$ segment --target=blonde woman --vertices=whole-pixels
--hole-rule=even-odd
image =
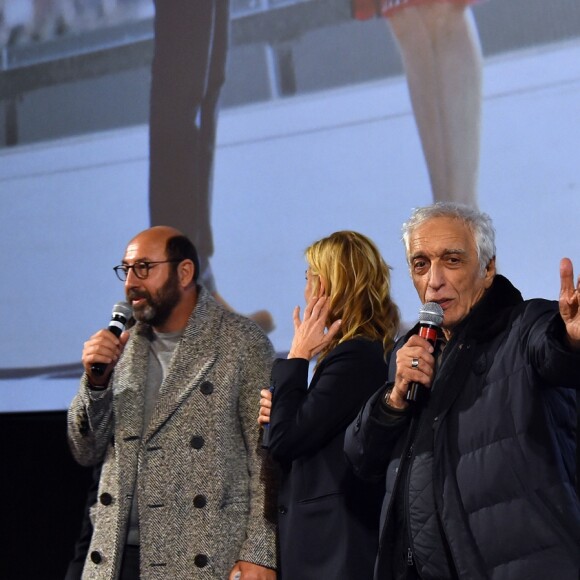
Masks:
[[[295,333],[287,359],[276,359],[272,373],[273,398],[267,389],[263,389],[258,423],[268,424],[269,453],[281,466],[282,478],[278,501],[279,540],[280,550],[279,572],[285,580],[331,579],[335,580],[372,579],[378,539],[378,524],[381,501],[384,490],[382,483],[370,484],[357,480],[347,467],[343,451],[344,432],[363,404],[386,381],[386,358],[392,347],[399,321],[398,309],[391,299],[389,269],[371,239],[352,231],[339,231],[311,245],[306,251],[307,264],[305,295],[306,307],[301,321],[299,307],[294,310]],[[318,358],[312,380],[308,386],[309,363],[318,354]]]

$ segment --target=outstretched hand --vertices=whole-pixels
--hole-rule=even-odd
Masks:
[[[293,312],[294,330],[294,336],[288,356],[288,358],[302,358],[310,360],[324,349],[339,331],[341,320],[334,321],[327,330],[327,320],[330,302],[326,296],[314,297],[310,299],[304,311],[304,315],[302,321],[300,319],[300,307],[296,307]]]
[[[563,258],[560,263],[560,269],[561,287],[559,299],[559,304],[560,314],[565,324],[568,340],[571,347],[575,350],[580,350],[580,276],[577,278],[576,287],[574,283],[573,266],[571,260],[567,258]]]

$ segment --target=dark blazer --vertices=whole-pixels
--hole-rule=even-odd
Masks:
[[[328,354],[318,367],[308,388],[308,361],[304,359],[276,359],[272,373],[272,382],[274,389],[269,438],[271,456],[283,467],[278,506],[279,518],[280,570],[283,580],[363,580],[372,578],[378,543],[378,527],[384,484],[363,482],[352,474],[345,459],[343,449],[345,429],[355,417],[362,405],[386,380],[386,366],[381,343],[362,339],[352,339],[341,344]]]

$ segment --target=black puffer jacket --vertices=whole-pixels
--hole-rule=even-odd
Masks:
[[[564,329],[556,303],[543,300],[523,301],[519,292],[503,276],[496,276],[492,287],[456,330],[447,347],[433,386],[433,395],[438,392],[437,405],[429,405],[428,420],[431,433],[432,486],[438,525],[457,576],[471,580],[490,578],[494,580],[545,579],[577,580],[580,563],[580,508],[574,486],[575,462],[576,389],[580,388],[580,353],[569,351],[564,342]],[[382,516],[382,530],[388,530],[393,519],[393,483],[402,457],[417,457],[408,447],[410,425],[422,419],[386,421],[379,393],[370,399],[346,433],[346,455],[359,476],[369,479],[387,475],[387,491]],[[391,577],[392,545],[388,534],[383,532],[375,579],[384,580]],[[411,486],[426,483],[414,481],[421,468],[420,459],[411,460]],[[412,530],[415,538],[421,530]]]

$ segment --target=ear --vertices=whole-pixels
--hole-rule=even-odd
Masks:
[[[327,294],[327,284],[325,279],[323,276],[319,276],[318,299],[319,298]]]
[[[184,288],[188,286],[192,283],[194,277],[195,271],[195,267],[192,261],[188,259],[181,262],[178,266],[178,276],[180,285]]]
[[[494,255],[487,265],[485,269],[484,276],[485,280],[484,285],[486,289],[490,287],[496,274],[496,260]]]

